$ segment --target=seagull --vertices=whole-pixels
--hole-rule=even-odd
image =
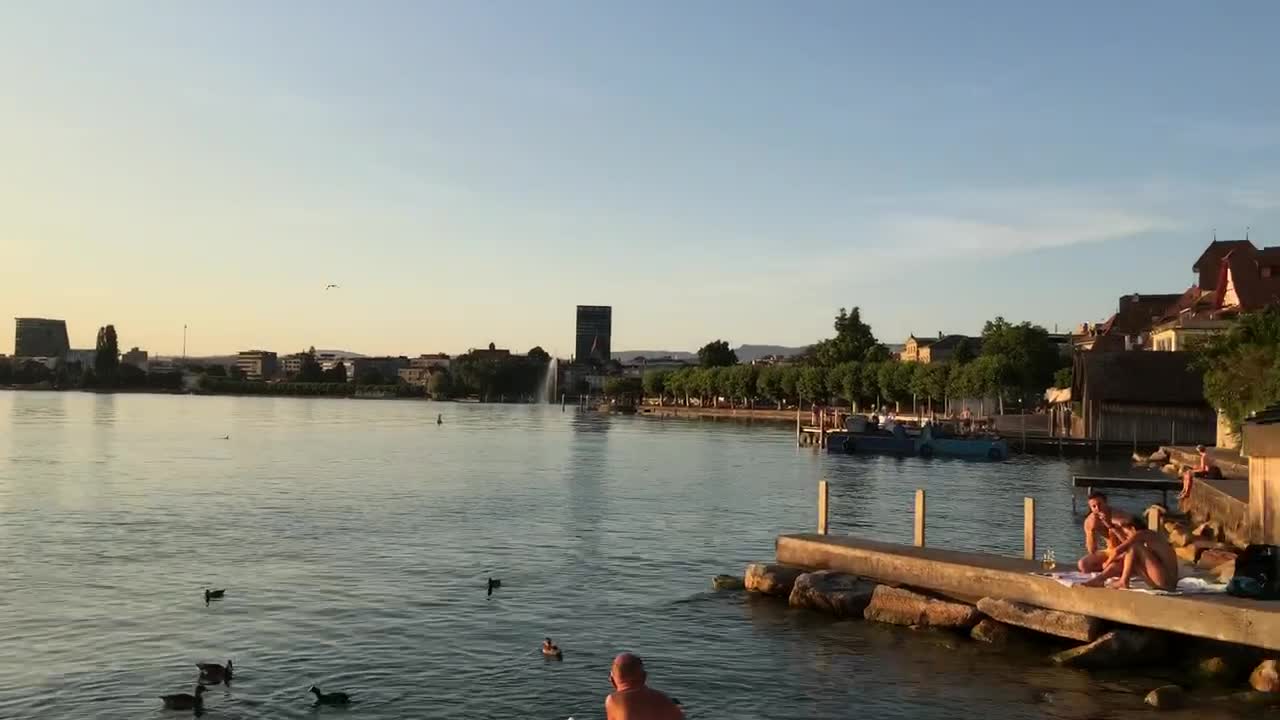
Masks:
[[[329,284],[325,286],[325,290],[334,289],[338,289],[340,286],[336,284]]]

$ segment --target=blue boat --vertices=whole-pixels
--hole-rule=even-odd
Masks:
[[[831,434],[828,439],[828,452],[833,453],[856,454],[889,454],[901,456],[916,455],[923,457],[956,457],[995,460],[1005,460],[1010,456],[1007,442],[997,436],[965,435],[956,435],[928,423],[915,434],[910,433],[904,426],[895,424],[888,429],[870,427],[857,421],[863,418],[856,417],[850,420],[850,429],[845,432]]]

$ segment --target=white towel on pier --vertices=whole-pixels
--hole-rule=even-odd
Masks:
[[[1151,588],[1140,578],[1132,578],[1128,590],[1157,595],[1181,595],[1225,593],[1226,585],[1209,581],[1203,578],[1195,577],[1184,577],[1179,579],[1175,590],[1171,591]],[[1066,571],[1062,572],[1035,572],[1031,574],[1047,577],[1069,587],[1083,584],[1095,578],[1097,573],[1084,573],[1077,571]]]

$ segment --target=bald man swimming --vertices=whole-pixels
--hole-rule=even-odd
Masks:
[[[665,694],[646,685],[647,676],[641,658],[631,653],[622,653],[616,657],[611,668],[610,679],[615,689],[607,698],[605,704],[607,720],[683,720],[684,714],[678,705]]]

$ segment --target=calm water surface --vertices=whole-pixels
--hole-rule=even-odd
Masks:
[[[1019,554],[1022,496],[1038,497],[1042,538],[1062,559],[1076,552],[1079,519],[1071,516],[1068,464],[1041,460],[999,464],[821,456],[795,447],[785,427],[563,414],[559,408],[372,401],[0,392],[0,718],[155,718],[181,716],[160,710],[159,694],[192,690],[195,662],[235,660],[237,680],[207,695],[207,718],[601,718],[610,657],[626,648],[647,658],[653,683],[682,699],[692,718],[1042,718],[1122,717],[1137,709],[1154,680],[1105,678],[1048,667],[1041,656],[997,653],[945,635],[842,622],[730,593],[709,593],[710,577],[771,556],[775,534],[812,528],[816,481],[831,478],[834,530],[908,542],[914,488],[929,490],[930,544]],[[355,695],[352,708],[314,710],[305,691],[313,684]],[[548,634],[566,651],[564,663],[544,663],[536,649]],[[201,590],[227,586],[227,600],[205,606]],[[488,575],[502,578],[502,589],[486,599]],[[1197,718],[1230,716],[1200,709]]]

